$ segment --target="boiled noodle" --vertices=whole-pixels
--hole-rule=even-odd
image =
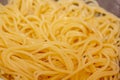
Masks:
[[[8,4],[4,5],[0,4],[0,77],[4,80],[120,80],[120,68],[119,64],[120,58],[120,19],[100,7],[95,0],[10,0]]]

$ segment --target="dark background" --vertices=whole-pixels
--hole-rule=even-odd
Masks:
[[[100,5],[100,6],[104,8],[110,12],[111,12],[119,17],[120,17],[120,0],[97,0]]]
[[[7,3],[7,0],[0,0],[0,3],[5,4]]]

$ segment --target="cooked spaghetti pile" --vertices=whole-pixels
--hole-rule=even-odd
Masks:
[[[106,11],[99,6],[96,1],[92,0],[10,0],[8,4],[4,6],[0,4],[0,77],[6,80],[119,80],[120,74],[119,69],[120,69],[119,65],[120,57],[119,59],[120,53],[120,19]]]

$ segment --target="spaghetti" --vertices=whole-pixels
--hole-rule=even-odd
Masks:
[[[101,8],[99,6],[96,1],[92,0],[10,0],[8,4],[4,6],[0,4],[0,77],[6,80],[119,80],[120,76],[119,68],[120,54],[120,19]]]

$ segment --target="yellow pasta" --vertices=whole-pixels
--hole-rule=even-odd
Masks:
[[[120,69],[119,63],[120,61],[120,19],[100,7],[95,0],[10,0],[7,5],[0,5],[0,77],[5,80],[119,80],[120,76],[119,68]]]

